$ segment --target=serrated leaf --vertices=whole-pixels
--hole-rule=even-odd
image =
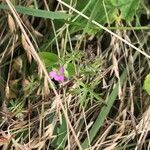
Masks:
[[[150,96],[150,74],[148,74],[145,79],[143,88]]]

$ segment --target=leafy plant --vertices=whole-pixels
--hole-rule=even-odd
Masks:
[[[127,21],[132,21],[134,17],[139,6],[139,0],[106,0],[108,1],[102,0],[89,0],[87,4],[87,0],[83,0],[82,3],[79,1],[77,1],[76,5],[76,9],[86,15],[90,18],[90,20],[86,20],[79,16],[79,15],[74,17],[72,20],[76,22],[71,27],[71,31],[69,32],[75,32],[79,30],[83,30],[88,33],[90,34],[94,34],[98,32],[101,29],[99,29],[94,25],[91,22],[90,24],[91,20],[94,20],[98,22],[103,25],[106,23],[113,23],[118,17]],[[69,4],[70,1],[69,0],[65,0],[65,2]],[[120,10],[120,15],[119,13]],[[88,25],[87,23],[88,22]]]

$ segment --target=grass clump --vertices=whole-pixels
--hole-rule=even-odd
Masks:
[[[149,51],[150,47],[149,42],[149,6],[147,1],[142,2],[138,0],[106,1],[102,0],[76,1],[69,0],[47,1],[11,1],[7,0],[0,3],[0,35],[1,39],[0,44],[0,126],[0,148],[5,150],[10,149],[36,149],[40,150],[61,149],[68,149],[72,150],[81,149],[99,150],[118,149],[149,149],[150,145],[149,140],[149,116],[150,112],[149,101]]]

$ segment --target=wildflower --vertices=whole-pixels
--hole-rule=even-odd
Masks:
[[[62,67],[58,70],[60,71],[53,71],[49,72],[49,76],[56,81],[60,82],[64,82],[65,77],[64,74],[64,68]]]

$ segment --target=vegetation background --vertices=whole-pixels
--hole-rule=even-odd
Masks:
[[[0,149],[5,150],[54,150],[83,150],[129,150],[133,149],[138,150],[150,150],[150,73],[150,0],[44,0],[0,0]]]

